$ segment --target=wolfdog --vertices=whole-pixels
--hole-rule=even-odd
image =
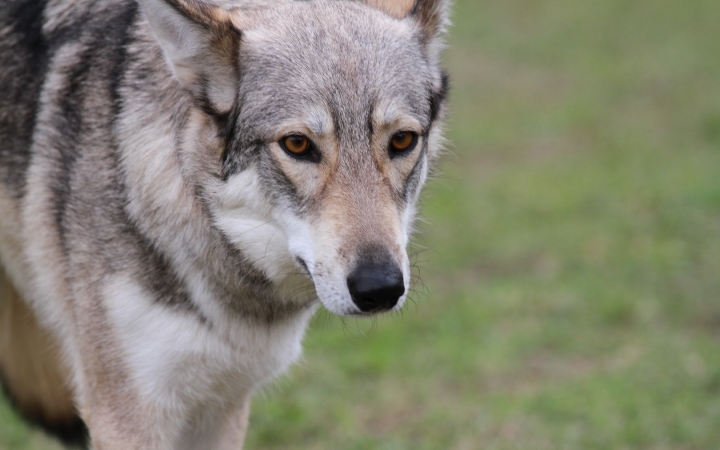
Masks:
[[[251,394],[282,373],[299,357],[304,330],[318,304],[335,314],[364,316],[401,309],[411,283],[407,248],[421,188],[441,148],[448,78],[438,62],[447,23],[448,0],[273,1],[218,4],[192,0],[0,0],[0,255],[3,272],[0,303],[0,372],[7,395],[23,415],[68,441],[100,450],[242,448]]]

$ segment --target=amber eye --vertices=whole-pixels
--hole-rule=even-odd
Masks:
[[[304,136],[300,135],[290,135],[283,138],[280,142],[283,149],[292,154],[297,156],[302,155],[307,152],[310,148],[310,142],[308,138]]]
[[[395,134],[391,139],[390,144],[391,156],[407,153],[414,149],[417,143],[418,137],[416,133],[407,131],[403,131]]]
[[[321,155],[317,148],[308,137],[301,134],[290,134],[280,139],[279,144],[286,153],[296,159],[303,161],[317,163],[321,161]]]

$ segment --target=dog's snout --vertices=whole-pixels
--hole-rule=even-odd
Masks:
[[[402,271],[394,263],[376,264],[361,264],[348,276],[347,283],[353,301],[361,311],[366,313],[386,311],[392,309],[405,292],[404,281]]]

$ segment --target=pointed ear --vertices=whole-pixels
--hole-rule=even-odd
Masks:
[[[404,18],[410,14],[414,7],[416,2],[415,0],[366,0],[366,3],[376,8],[381,10],[394,17],[400,19]]]
[[[196,0],[138,0],[141,5],[175,75],[183,87],[190,91],[204,108],[219,114],[229,111],[234,103],[239,75],[238,59],[241,33],[235,24],[238,20],[238,12],[225,9]]]
[[[419,24],[423,32],[423,37],[425,44],[430,43],[438,37],[445,33],[449,20],[449,8],[450,0],[364,0],[367,4],[381,10],[394,17],[399,19],[403,19],[407,17],[413,17]]]

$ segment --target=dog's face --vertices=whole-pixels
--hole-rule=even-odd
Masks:
[[[419,4],[374,1],[372,5],[352,2],[289,2],[261,8],[226,10],[175,1],[163,20],[175,20],[175,33],[191,31],[198,36],[178,38],[163,30],[162,21],[148,14],[179,80],[192,92],[209,115],[221,119],[225,144],[218,162],[219,176],[206,195],[216,224],[271,280],[279,284],[299,270],[312,279],[319,300],[332,312],[345,315],[367,314],[401,308],[410,284],[410,266],[406,248],[420,191],[439,146],[446,82],[437,63],[437,38],[444,26],[446,4],[441,0],[419,0]]]

